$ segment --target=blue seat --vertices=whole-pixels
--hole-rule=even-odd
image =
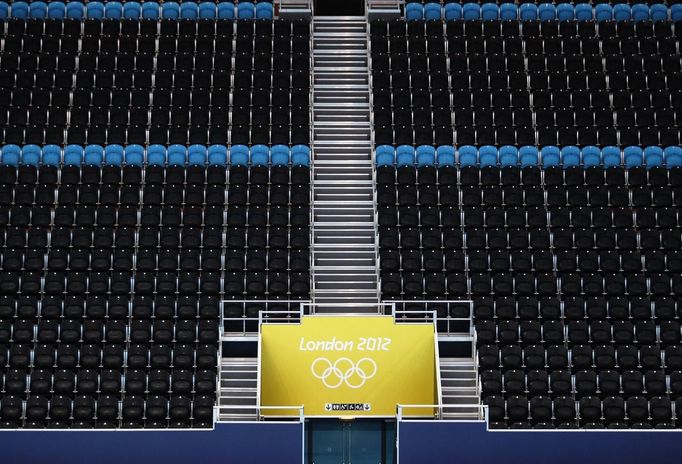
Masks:
[[[463,167],[468,166],[475,166],[477,162],[477,156],[478,152],[475,146],[469,145],[465,145],[458,148],[458,157],[459,165]]]
[[[538,16],[538,12],[537,5],[528,3],[522,3],[519,10],[520,12],[520,20],[536,20]]]
[[[41,149],[38,145],[32,144],[22,146],[21,151],[21,164],[25,165],[36,166],[40,165],[41,153]]]
[[[434,147],[430,145],[419,145],[416,150],[416,161],[418,167],[431,166],[435,165],[436,157],[436,152]]]
[[[390,145],[381,145],[376,148],[375,158],[376,166],[393,166],[395,163],[395,152],[394,148]]]
[[[85,7],[82,2],[70,1],[66,3],[65,12],[66,10],[66,18],[73,19],[83,19],[85,12]]]
[[[183,145],[178,144],[170,145],[166,151],[167,162],[169,166],[184,166],[187,162],[187,148]]]
[[[643,151],[640,147],[636,146],[628,146],[623,150],[623,154],[624,162],[626,168],[630,168],[634,167],[641,166],[643,162]]]
[[[208,148],[208,165],[227,166],[228,152],[227,147],[223,145],[210,145]]]
[[[51,1],[47,7],[47,17],[51,19],[64,19],[66,12],[66,6],[63,2],[59,1]]]
[[[7,3],[3,1],[4,2],[0,2],[0,19],[6,19],[9,17],[9,13],[10,9],[8,4]]]
[[[123,162],[124,156],[124,149],[121,145],[115,144],[107,145],[104,150],[105,160],[105,164],[110,165],[116,166],[120,166]]]
[[[90,165],[99,166],[102,164],[104,156],[104,148],[99,145],[94,144],[92,145],[86,145],[84,153],[84,165]]]
[[[575,18],[575,9],[573,5],[568,3],[561,3],[556,6],[556,16],[558,20],[562,21],[571,20]]]
[[[84,150],[82,146],[73,144],[69,144],[64,148],[64,152],[63,161],[64,165],[73,166],[80,166],[83,160]]]
[[[611,5],[607,4],[597,4],[594,9],[595,20],[600,21],[609,21],[613,19],[613,9]]]
[[[255,19],[255,7],[253,3],[249,2],[240,2],[237,6],[237,19]]]
[[[137,2],[126,2],[123,6],[123,17],[126,19],[139,19],[141,16],[141,5]]]
[[[133,166],[140,166],[140,167],[144,165],[144,159],[145,151],[143,146],[136,144],[125,146],[125,164]]]
[[[419,3],[414,2],[406,3],[405,10],[405,19],[409,21],[410,20],[419,20],[423,19],[423,6]]]
[[[226,2],[222,2],[217,4],[217,19],[235,19],[235,8],[234,3]]]
[[[10,144],[2,147],[0,151],[1,159],[3,165],[18,166],[21,156],[21,149],[18,145]]]
[[[454,166],[456,161],[455,156],[455,150],[453,146],[447,145],[442,145],[437,148],[436,152],[437,158],[437,162],[439,166]]]
[[[205,145],[199,144],[193,144],[188,147],[188,152],[187,161],[189,165],[197,165],[202,166],[206,164],[207,156],[207,149]]]
[[[674,22],[676,22],[682,20],[682,4],[675,4],[670,7],[670,19]]]
[[[668,16],[668,10],[665,4],[657,3],[659,4],[653,4],[649,6],[650,12],[650,17],[652,21],[663,21],[667,20]]]
[[[251,165],[258,166],[263,166],[268,165],[269,159],[269,150],[267,146],[262,144],[258,144],[251,147],[250,154],[250,159]]]
[[[166,146],[159,144],[154,144],[149,146],[148,146],[146,154],[146,164],[150,166],[164,166],[166,162]]]
[[[517,20],[518,11],[517,6],[513,3],[502,3],[499,8],[499,16],[501,20]]]
[[[602,148],[602,161],[605,168],[613,167],[621,165],[621,155],[620,148],[615,146],[607,146]]]
[[[29,7],[28,3],[21,1],[12,3],[11,8],[11,17],[19,19],[27,19],[29,16]]]
[[[249,159],[249,151],[247,145],[233,145],[230,150],[230,165],[236,165],[247,166]]]
[[[593,18],[594,11],[592,7],[589,3],[580,3],[575,5],[575,19],[581,21],[592,20]]]
[[[497,148],[491,145],[485,145],[480,147],[478,151],[478,155],[480,167],[490,167],[498,165],[498,152]]]
[[[462,16],[464,20],[473,20],[480,19],[480,6],[478,3],[468,2],[463,5],[463,11]]]
[[[561,148],[561,153],[562,165],[564,168],[578,166],[580,165],[580,149],[575,146],[566,146]]]
[[[214,19],[216,16],[216,7],[215,3],[209,2],[203,2],[199,4],[198,10],[199,18],[204,19]]]
[[[617,21],[623,21],[631,19],[631,9],[629,5],[621,3],[614,5],[613,10],[613,18]]]
[[[45,19],[47,16],[47,4],[41,1],[31,2],[29,9],[29,13],[31,18],[36,19]]]
[[[270,152],[270,161],[273,166],[288,166],[290,159],[290,153],[288,145],[279,144],[271,147]]]
[[[678,167],[682,166],[682,148],[677,146],[672,146],[664,148],[664,159],[667,167],[669,168]]]
[[[107,1],[105,4],[105,17],[111,19],[121,19],[123,14],[123,7],[121,3],[116,1]]]
[[[657,167],[663,165],[663,157],[664,153],[662,148],[654,146],[650,146],[645,148],[643,154],[645,163],[648,168]]]
[[[415,162],[415,155],[414,148],[410,145],[399,145],[396,150],[396,160],[397,166],[413,166]]]
[[[61,164],[61,160],[62,150],[58,145],[50,144],[51,145],[46,145],[42,148],[42,152],[41,161],[43,165],[58,166]]]
[[[164,2],[161,6],[162,13],[161,14],[162,18],[167,19],[178,19],[180,14],[180,7],[178,3],[174,2]]]
[[[423,9],[424,19],[427,20],[441,20],[441,8],[440,3],[430,2],[424,5]]]
[[[256,19],[272,19],[274,16],[273,6],[272,3],[266,2],[257,2],[255,10]]]
[[[541,149],[541,156],[542,164],[544,168],[559,166],[560,164],[560,149],[555,146],[546,146]]]
[[[156,2],[144,2],[141,6],[141,14],[142,18],[147,19],[151,19],[158,20],[159,16],[159,4]]]
[[[183,1],[180,5],[180,18],[185,19],[197,19],[198,15],[198,7],[196,3],[191,1],[187,2]]]
[[[94,19],[103,19],[105,10],[103,3],[99,2],[88,2],[86,5],[86,14],[87,18]]]
[[[517,166],[519,162],[519,152],[517,148],[510,145],[506,145],[499,148],[499,162],[502,167],[508,167]]]
[[[594,146],[584,146],[581,151],[582,159],[582,163],[584,167],[590,167],[599,166],[601,163],[601,151],[598,147]]]
[[[444,16],[447,21],[458,20],[462,18],[462,6],[458,3],[449,3],[444,5]]]
[[[538,151],[536,147],[531,145],[522,146],[519,150],[519,155],[520,163],[522,168],[534,166],[537,166],[538,162]]]
[[[649,20],[649,14],[650,14],[648,5],[638,3],[631,6],[631,18],[635,21],[642,21]]]
[[[496,3],[484,3],[481,7],[481,20],[495,20],[499,18],[499,9]]]
[[[543,21],[552,20],[556,19],[556,5],[549,3],[543,3],[538,6],[538,18]]]
[[[307,145],[300,144],[294,145],[291,149],[291,162],[293,166],[309,166],[310,162],[310,149]]]

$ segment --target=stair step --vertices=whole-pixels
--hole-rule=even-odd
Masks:
[[[365,303],[369,306],[360,312],[377,312],[378,292],[372,151],[368,56],[368,25],[365,17],[316,17],[314,21],[313,44],[313,144],[314,148],[313,189],[313,244],[312,249],[313,301],[325,304],[323,312],[358,311],[357,307],[333,307],[333,303]]]

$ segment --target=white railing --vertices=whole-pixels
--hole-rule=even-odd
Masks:
[[[478,421],[487,421],[488,417],[488,406],[480,404],[478,405],[464,405],[460,404],[454,405],[420,405],[397,404],[397,422],[413,420],[429,420]],[[425,410],[424,414],[415,415],[414,413],[406,414],[406,410]]]
[[[314,60],[314,18],[311,16],[309,23],[309,124],[309,146],[310,150],[309,187],[309,285],[309,295],[311,300],[314,300],[314,294],[315,290],[314,281],[314,266],[315,258],[314,235],[314,220],[315,216],[314,199],[314,190],[315,186],[314,181],[315,160],[314,119],[315,83]]]
[[[280,13],[282,10],[287,13],[287,10],[294,12],[312,12],[312,0],[277,0],[275,5]]]
[[[390,314],[391,307],[390,303],[355,303],[351,302],[345,303],[318,303],[306,302],[302,305],[305,314],[318,315],[320,314],[318,310],[326,308],[343,309],[344,313],[322,313],[328,315],[332,315],[373,316],[386,314]],[[367,308],[375,308],[375,312],[368,312]],[[352,311],[354,308],[358,308],[357,312]]]
[[[473,324],[473,300],[390,300],[383,303],[390,303],[392,307],[392,312],[397,322],[427,322],[436,321],[437,330],[439,334],[452,334],[473,336],[475,332]],[[462,317],[450,316],[451,310],[456,307],[465,307],[466,305],[468,314]],[[437,306],[445,309],[445,316],[438,316],[438,310],[433,306]],[[408,307],[415,307],[423,306],[423,309],[405,309]]]
[[[401,0],[367,0],[366,5],[366,13],[369,18],[379,16],[383,14],[387,14],[392,15],[400,14],[400,8]]]
[[[302,423],[304,423],[305,418],[303,405],[297,406],[255,406],[243,405],[245,406],[229,405],[229,411],[239,410],[250,411],[256,411],[255,421],[262,422],[262,421],[275,420],[281,421],[282,420],[296,421]],[[297,415],[287,414],[263,414],[263,411],[296,411]],[[219,418],[220,414],[220,406],[214,407],[215,423],[226,422],[231,422],[228,420],[221,421]],[[241,423],[245,421],[237,421]]]
[[[250,335],[255,336],[259,331],[260,323],[300,323],[303,314],[320,315],[320,310],[326,308],[343,309],[344,313],[321,313],[329,315],[393,315],[395,323],[430,323],[435,321],[438,334],[472,337],[475,352],[475,332],[472,320],[473,301],[469,300],[393,300],[376,303],[319,303],[308,300],[222,300],[221,305],[221,338],[228,336]],[[450,310],[454,305],[468,307],[468,317],[458,317],[450,316]],[[226,305],[239,307],[239,316],[227,316]],[[258,315],[247,316],[246,311],[249,306],[258,306]],[[445,308],[446,316],[439,316],[438,311],[432,308],[435,304]],[[407,304],[411,307],[422,305],[424,309],[406,309]],[[367,308],[374,308],[373,312],[368,312]]]
[[[228,336],[257,336],[261,323],[300,323],[301,317],[304,313],[304,306],[310,305],[309,300],[221,300],[221,317],[222,323],[221,338]],[[231,317],[226,315],[225,306],[234,305],[240,307],[242,315]],[[247,306],[259,306],[257,316],[247,316],[246,313]],[[278,309],[285,306],[288,309]]]

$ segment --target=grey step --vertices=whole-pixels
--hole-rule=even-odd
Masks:
[[[257,397],[225,396],[221,394],[219,401],[219,407],[227,406],[225,407],[234,406],[256,406],[258,401]]]

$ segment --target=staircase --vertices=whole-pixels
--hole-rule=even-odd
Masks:
[[[221,364],[220,378],[219,416],[218,421],[246,421],[257,420],[257,382],[258,362],[257,358],[224,357]]]
[[[477,387],[478,379],[477,367],[473,358],[439,358],[440,376],[443,410],[442,419],[471,420],[479,420],[479,408],[480,400]]]
[[[331,312],[376,312],[379,300],[374,201],[374,187],[371,144],[368,54],[368,23],[366,17],[314,17],[313,22],[313,241],[313,288],[312,297],[314,302],[325,304],[320,311]],[[344,307],[342,303],[354,303],[352,308]]]

